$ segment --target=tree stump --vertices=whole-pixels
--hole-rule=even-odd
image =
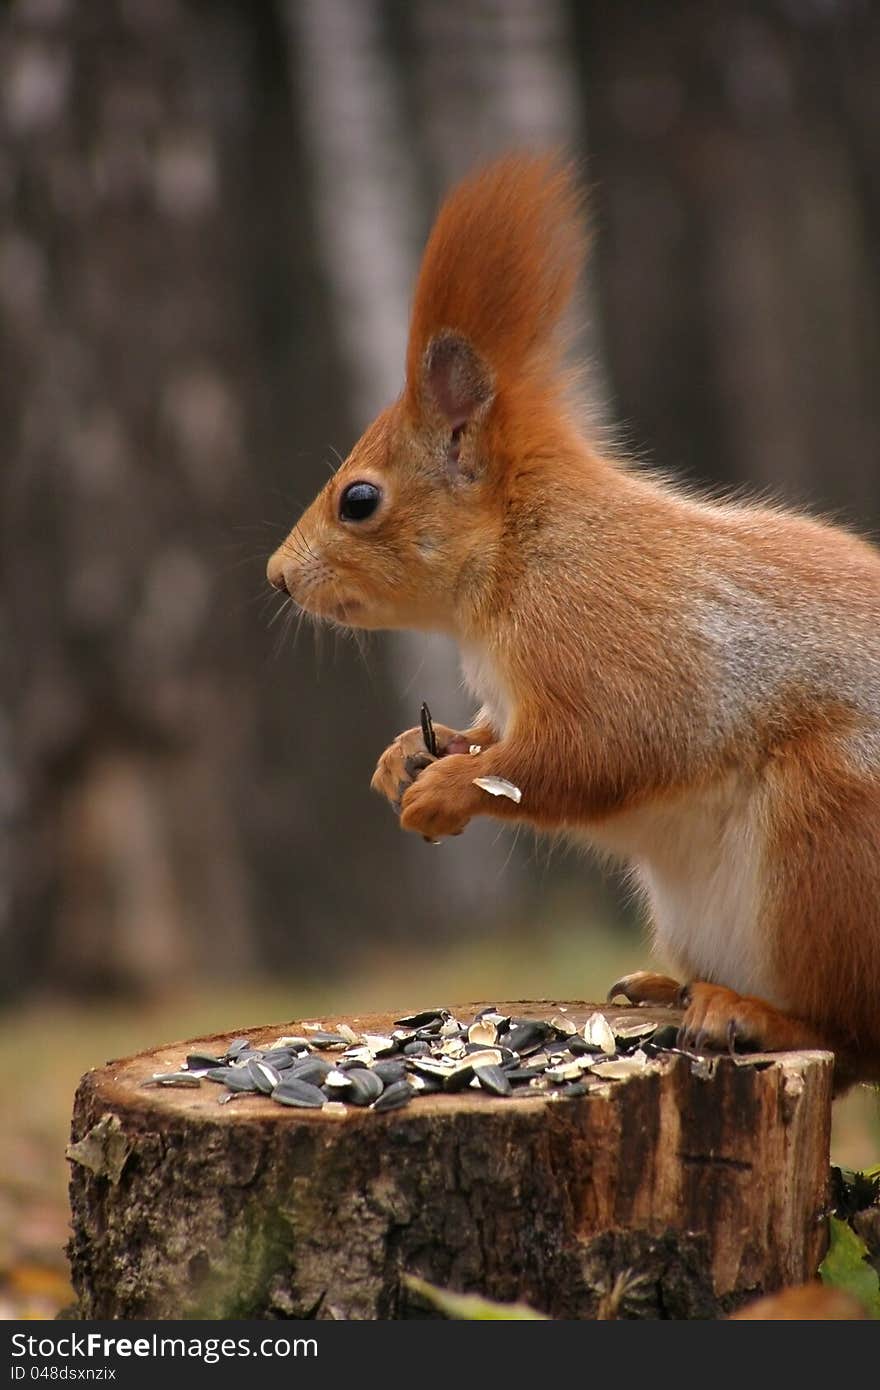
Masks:
[[[406,1274],[504,1301],[521,1300],[556,1318],[719,1316],[752,1297],[812,1277],[822,1256],[829,1150],[832,1059],[821,1052],[779,1054],[756,1061],[662,1053],[648,1070],[574,1098],[496,1098],[474,1091],[420,1096],[404,1110],[381,1113],[348,1107],[344,1115],[285,1108],[260,1095],[219,1105],[217,1086],[168,1091],[143,1087],[154,1072],[178,1069],[186,1052],[223,1050],[233,1034],[162,1047],[89,1072],[78,1087],[72,1129],[72,1272],[81,1316],[93,1319],[207,1317],[390,1319],[431,1315],[403,1281]],[[581,1026],[594,1005],[544,1001],[498,1005],[501,1012],[546,1019],[563,1008]],[[600,1006],[610,1018],[675,1020],[673,1012]],[[284,1024],[247,1032],[254,1047],[303,1026]],[[386,1032],[391,1019],[376,1015],[345,1020],[360,1031]],[[469,1019],[483,1006],[469,1003],[453,1012]]]

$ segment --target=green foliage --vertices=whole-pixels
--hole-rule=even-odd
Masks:
[[[404,1279],[407,1287],[448,1318],[462,1320],[551,1320],[522,1303],[505,1304],[491,1301],[478,1295],[456,1294],[440,1288],[415,1276],[406,1275]]]
[[[865,1243],[844,1220],[832,1216],[830,1223],[830,1243],[828,1252],[818,1272],[824,1284],[845,1290],[860,1300],[872,1317],[880,1319],[880,1280],[877,1273],[867,1261],[868,1252]]]

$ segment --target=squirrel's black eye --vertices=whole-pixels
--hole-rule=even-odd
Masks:
[[[340,519],[348,521],[360,521],[368,518],[374,513],[381,499],[381,491],[377,486],[366,482],[357,482],[350,485],[343,491],[340,502]]]

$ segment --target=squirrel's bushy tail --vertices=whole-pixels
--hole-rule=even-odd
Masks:
[[[558,325],[572,293],[585,256],[586,238],[581,200],[572,170],[554,156],[508,155],[462,181],[443,203],[427,243],[415,291],[407,359],[407,389],[415,392],[429,344],[440,333],[451,332],[467,340],[492,370],[497,388],[529,375],[548,385],[559,366],[561,347]]]

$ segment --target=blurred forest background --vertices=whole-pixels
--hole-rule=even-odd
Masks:
[[[0,5],[0,989],[0,1043],[26,1049],[32,1068],[14,1093],[17,1119],[0,1147],[0,1288],[17,1308],[51,1309],[63,1283],[54,1254],[63,1238],[62,1143],[73,1084],[84,1067],[172,1036],[366,1004],[420,1005],[482,994],[587,994],[646,957],[623,896],[581,860],[482,825],[438,851],[404,835],[367,788],[376,756],[426,700],[451,725],[467,717],[452,649],[419,636],[371,639],[365,663],[350,642],[290,640],[264,582],[265,560],[332,466],[401,383],[408,299],[421,247],[442,191],[463,171],[511,147],[560,145],[580,160],[592,194],[595,251],[579,314],[594,409],[636,453],[705,485],[755,486],[873,530],[880,516],[880,6],[867,0],[189,0],[8,0]],[[867,1162],[880,1143],[864,1110],[838,1122],[844,1161]]]

